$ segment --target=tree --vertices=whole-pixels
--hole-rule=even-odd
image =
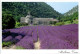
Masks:
[[[42,18],[55,18],[55,20],[58,16],[59,17],[59,19],[62,14],[56,11],[49,5],[43,2],[2,2],[2,12],[3,12],[7,11],[5,12],[9,13],[13,15],[15,20],[18,22],[20,22],[20,18],[23,17],[25,17],[28,13],[29,10],[30,12],[30,14],[35,17]]]
[[[56,22],[57,21],[51,21],[48,23],[53,24],[54,24],[55,26]]]
[[[10,14],[2,14],[2,29],[8,29],[16,27],[15,26],[15,21],[12,15]]]

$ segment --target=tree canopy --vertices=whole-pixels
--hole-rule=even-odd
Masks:
[[[39,17],[52,18],[57,18],[61,16],[63,14],[61,14],[53,9],[52,7],[47,4],[43,2],[2,2],[2,12],[7,12],[11,14],[12,14],[16,21],[20,21],[20,17],[25,17],[28,13],[29,10],[31,14],[33,17]]]
[[[15,21],[12,15],[10,14],[2,14],[2,19],[3,17],[2,22],[2,29],[8,29],[16,27],[15,26]]]

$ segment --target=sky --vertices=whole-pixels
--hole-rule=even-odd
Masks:
[[[58,12],[63,14],[67,12],[77,5],[78,5],[78,2],[45,2],[52,7],[53,9],[54,7],[54,10],[58,11]]]

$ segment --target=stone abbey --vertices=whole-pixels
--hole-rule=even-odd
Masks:
[[[49,25],[49,23],[50,21],[54,21],[58,22],[58,20],[53,18],[33,18],[30,14],[29,12],[28,15],[25,17],[21,17],[20,19],[20,23],[26,23],[30,24],[43,25]]]

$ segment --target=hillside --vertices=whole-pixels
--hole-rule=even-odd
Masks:
[[[59,19],[62,21],[70,21],[72,24],[74,20],[78,20],[78,5],[76,6],[64,14],[63,18]]]
[[[25,17],[29,11],[33,17],[44,17],[49,18],[54,17],[52,18],[57,18],[61,16],[61,14],[53,9],[52,7],[47,4],[43,2],[2,2],[2,13],[5,14],[12,14],[14,17],[16,21],[20,21],[20,17]]]
[[[78,5],[74,7],[70,10],[63,15],[66,16],[72,15],[76,12],[78,12]]]

